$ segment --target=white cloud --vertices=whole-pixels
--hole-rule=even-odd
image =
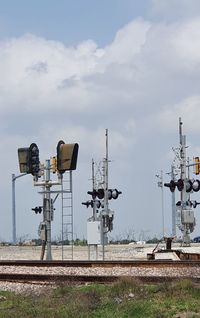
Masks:
[[[200,2],[197,0],[151,0],[151,14],[152,14],[158,18],[163,20],[164,19],[168,20],[168,21],[184,19],[188,19],[190,17],[194,17],[198,15],[199,15],[200,6]]]
[[[155,208],[155,174],[160,168],[169,170],[171,157],[169,150],[178,141],[178,117],[182,117],[185,131],[195,137],[190,143],[197,149],[198,143],[200,108],[199,85],[200,76],[199,68],[200,38],[199,34],[200,18],[191,19],[191,15],[189,21],[183,20],[169,23],[151,22],[140,19],[131,22],[118,31],[112,43],[101,49],[91,40],[80,43],[75,47],[67,47],[56,41],[51,41],[28,34],[21,37],[5,40],[0,43],[0,100],[1,120],[0,135],[3,154],[0,159],[1,166],[8,166],[9,173],[5,170],[3,174],[6,186],[2,184],[2,196],[6,198],[3,209],[9,211],[8,203],[9,199],[6,191],[9,187],[9,175],[14,171],[18,171],[17,148],[28,146],[32,142],[36,142],[39,146],[42,160],[55,154],[57,142],[62,139],[66,142],[78,142],[80,146],[79,164],[75,179],[81,190],[76,193],[76,202],[79,213],[81,209],[77,202],[83,201],[87,191],[91,159],[100,160],[105,156],[105,128],[109,129],[109,158],[114,161],[115,172],[110,173],[117,184],[121,185],[123,194],[117,206],[116,225],[127,227],[126,219],[130,218],[138,229],[149,227],[152,219],[159,220],[159,207]],[[157,231],[160,221],[152,223],[152,231]],[[26,204],[30,204],[31,198],[26,197]],[[82,214],[80,221],[86,222]],[[132,197],[135,204],[130,203]]]
[[[157,125],[159,126],[159,130],[165,130],[166,132],[171,130],[176,126],[174,125],[178,122],[178,118],[181,118],[185,125],[186,130],[191,133],[200,133],[200,127],[199,123],[198,118],[200,118],[200,95],[195,95],[197,96],[191,96],[185,99],[179,103],[172,105],[166,105],[163,111],[159,113],[158,112],[157,121]]]

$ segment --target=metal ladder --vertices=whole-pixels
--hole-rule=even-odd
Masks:
[[[62,215],[62,260],[67,259],[72,259],[73,261],[73,203],[72,182],[72,171],[68,171],[63,174],[63,175],[61,187],[61,193]]]

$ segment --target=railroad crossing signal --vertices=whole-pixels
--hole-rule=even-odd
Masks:
[[[92,196],[93,200],[97,198],[96,197],[101,200],[102,199],[105,197],[105,190],[102,188],[100,188],[96,190],[94,188],[93,191],[88,191],[87,193]],[[123,193],[122,192],[116,189],[108,189],[108,198],[109,200],[113,199],[117,199],[119,195],[119,194]]]
[[[34,211],[35,211],[36,215],[38,212],[40,214],[42,211],[42,206],[39,206],[31,209]]]
[[[95,204],[96,204],[96,208],[99,209],[102,205],[102,203],[98,200],[89,200],[91,201],[82,202],[82,204],[86,206],[88,208],[90,205],[93,209],[94,205]]]
[[[165,188],[166,187],[169,187],[171,192],[174,192],[177,185],[178,190],[181,191],[183,190],[184,186],[183,180],[181,179],[180,179],[177,181],[171,180],[170,183],[164,183]]]
[[[178,190],[181,191],[184,189],[184,182],[186,186],[186,192],[188,193],[192,191],[197,192],[200,190],[200,181],[198,179],[194,180],[191,180],[187,179],[184,181],[181,179],[180,179],[177,181],[172,180],[168,183],[164,183],[165,188],[166,187],[169,187],[171,192],[174,192],[176,187],[177,187]]]

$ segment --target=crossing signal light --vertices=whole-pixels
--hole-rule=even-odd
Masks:
[[[87,202],[82,202],[82,204],[86,206],[88,208],[90,205],[91,207],[91,201],[85,201]]]
[[[71,144],[65,144],[64,141],[60,140],[57,145],[57,169],[61,174],[65,172],[66,171],[74,170],[76,169],[78,154],[79,145],[77,143]]]
[[[200,189],[200,182],[197,178],[196,180],[194,180],[192,184],[192,188],[194,192],[198,192]]]
[[[38,146],[34,143],[33,142],[30,146],[30,147],[23,148],[19,148],[18,151],[18,155],[20,172],[23,173],[30,173],[34,176],[38,176],[38,174],[40,170],[39,151],[39,150]]]
[[[36,214],[39,213],[39,215],[42,211],[42,207],[40,206],[38,207],[32,208],[33,212],[34,210]]]
[[[171,192],[174,192],[176,187],[175,182],[176,181],[172,180],[168,183],[164,183],[165,188],[166,187],[169,187]]]
[[[91,201],[82,202],[82,204],[86,206],[88,208],[90,205],[93,209],[95,203],[96,204],[96,208],[99,209],[101,206],[101,202],[98,200],[89,200]]]
[[[191,192],[193,189],[193,184],[191,180],[187,180],[186,183],[186,192]]]
[[[171,192],[174,192],[177,185],[178,190],[181,191],[182,191],[184,187],[184,183],[182,179],[180,179],[177,181],[172,180],[168,183],[164,183],[165,188],[166,187],[169,187]]]
[[[197,179],[192,181],[192,180],[187,179],[186,181],[185,179],[186,191],[188,193],[192,191],[197,192],[200,190],[200,180]],[[174,192],[176,187],[180,191],[182,191],[184,187],[184,181],[181,179],[180,179],[177,181],[172,180],[168,183],[164,183],[164,186],[169,187],[171,192]]]
[[[112,189],[108,190],[111,191],[111,198],[108,199],[112,199],[113,197],[114,200],[117,199],[120,194],[122,194],[122,192],[117,190],[118,189]]]
[[[93,191],[88,191],[87,193],[90,195],[92,195],[93,201],[96,197],[101,200],[102,199],[105,197],[105,190],[102,188],[100,188],[96,190],[94,188]],[[116,189],[108,189],[108,198],[109,200],[113,199],[117,199],[120,194],[122,194],[122,192]]]
[[[51,171],[54,173],[58,172],[57,171],[57,158],[56,157],[52,157],[51,160]]]
[[[195,157],[194,160],[195,165],[194,166],[194,172],[197,176],[200,172],[200,158],[199,157]]]
[[[87,193],[92,196],[93,200],[96,199],[97,195],[97,192],[94,188],[93,191],[88,191]]]

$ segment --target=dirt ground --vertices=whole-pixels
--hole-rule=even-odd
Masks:
[[[147,254],[152,252],[156,246],[156,244],[146,244],[142,245],[132,244],[127,245],[106,245],[104,249],[104,259],[110,260],[131,259],[147,259]],[[92,259],[97,259],[102,260],[103,256],[102,246],[98,246],[96,250],[94,246],[90,246],[90,254],[87,246],[73,246],[73,250],[71,246],[63,246],[63,250],[61,246],[51,246],[52,259],[58,260],[65,259],[83,260]],[[35,260],[40,259],[41,250],[41,246],[0,246],[0,260],[22,260],[26,259]],[[200,244],[195,243],[188,247],[181,247],[180,244],[174,244],[171,249],[178,249],[183,250],[187,252],[194,253],[200,253]],[[158,247],[164,249],[166,245],[163,244]],[[44,258],[46,260],[46,253]]]

